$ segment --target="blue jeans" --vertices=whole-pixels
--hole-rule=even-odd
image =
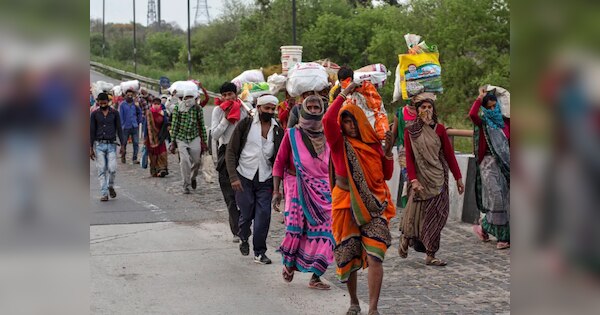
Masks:
[[[132,137],[133,153],[133,161],[137,160],[138,151],[139,135],[138,137],[139,128],[137,127],[135,128],[124,128],[123,131],[124,138],[123,151],[123,156],[127,156],[126,155],[127,142],[130,136]]]
[[[237,205],[240,210],[239,223],[239,231],[238,235],[241,240],[247,241],[251,234],[250,226],[253,225],[253,248],[255,256],[263,254],[267,251],[267,246],[266,241],[269,229],[271,217],[271,204],[273,189],[273,179],[271,178],[264,182],[258,182],[258,172],[253,180],[249,180],[238,174],[240,180],[243,188],[243,192],[236,192],[235,197]]]
[[[109,187],[113,188],[117,165],[116,148],[116,144],[110,144],[95,142],[96,165],[98,173],[98,178],[100,182],[102,196],[107,196]]]

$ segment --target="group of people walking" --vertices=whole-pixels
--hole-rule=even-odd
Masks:
[[[449,171],[453,174],[460,195],[465,189],[460,170],[445,128],[438,120],[435,94],[422,93],[412,98],[410,104],[402,108],[382,141],[363,109],[347,101],[360,86],[346,79],[330,100],[327,96],[329,91],[306,91],[298,100],[288,96],[281,104],[273,94],[257,97],[255,107],[249,111],[237,96],[237,86],[229,81],[222,85],[212,113],[210,132],[217,149],[216,169],[219,174],[219,182],[228,211],[230,230],[243,256],[249,255],[251,242],[255,263],[271,264],[267,254],[267,242],[272,210],[284,213],[285,235],[277,251],[281,256],[283,267],[281,274],[285,282],[292,282],[296,272],[312,273],[308,287],[325,291],[331,287],[320,278],[335,261],[337,277],[346,284],[350,297],[350,306],[346,314],[359,314],[361,310],[357,295],[357,270],[368,268],[369,314],[378,314],[378,304],[383,278],[383,263],[387,249],[391,246],[390,220],[396,216],[396,207],[386,181],[391,179],[394,169],[393,145],[399,145],[400,165],[407,179],[407,202],[401,215],[399,255],[406,259],[410,247],[426,254],[425,265],[444,266],[448,263],[437,257],[441,233],[449,214]],[[482,91],[469,113],[477,129],[478,193],[480,208],[487,214],[474,229],[481,241],[488,241],[490,234],[498,238],[498,249],[510,247],[508,216],[509,162],[509,120],[500,115],[496,97]],[[145,139],[151,164],[151,173],[161,177],[167,174],[165,141],[171,140],[170,152],[179,151],[184,194],[197,187],[196,177],[201,163],[200,155],[209,146],[201,114],[208,97],[201,102],[185,91],[181,100],[172,95],[164,104],[155,101],[145,113]],[[130,126],[123,122],[136,113],[128,107],[133,96],[126,99],[117,111],[108,108],[108,98],[101,93],[96,100],[100,107],[91,114],[90,157],[96,158],[103,200],[116,196],[113,186],[116,167],[116,137],[120,139],[122,154]],[[352,78],[352,70],[343,66],[340,71]]]

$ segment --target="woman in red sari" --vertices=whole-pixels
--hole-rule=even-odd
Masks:
[[[432,266],[446,266],[446,262],[435,257],[440,245],[441,232],[446,223],[449,213],[448,171],[452,172],[460,195],[465,191],[460,170],[455,155],[444,126],[438,122],[435,106],[435,95],[431,93],[422,93],[413,97],[412,101],[415,105],[418,115],[414,122],[405,128],[404,139],[409,186],[408,203],[403,212],[401,229],[403,233],[399,250],[399,256],[406,259],[408,252],[408,247],[412,246],[415,250],[426,253],[425,264]]]
[[[165,177],[168,173],[168,159],[167,150],[165,142],[169,137],[168,127],[169,122],[164,110],[162,109],[161,100],[157,98],[154,99],[149,111],[146,113],[145,144],[148,153],[149,163],[149,167],[152,177]]]

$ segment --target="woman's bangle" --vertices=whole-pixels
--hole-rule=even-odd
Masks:
[[[280,195],[282,194],[278,191],[273,191],[274,196],[275,194]]]

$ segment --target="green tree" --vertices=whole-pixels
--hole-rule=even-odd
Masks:
[[[110,50],[110,55],[113,59],[121,61],[128,61],[133,60],[133,43],[131,38],[126,38],[120,37],[113,41],[111,52]]]
[[[179,57],[180,50],[183,45],[183,39],[179,36],[175,36],[168,32],[161,32],[159,33],[153,33],[149,35],[146,41],[146,45],[148,49],[148,58],[151,64],[161,68],[166,68],[170,69],[173,68]]]
[[[103,41],[102,34],[100,33],[93,33],[91,34],[90,35],[90,53],[95,56],[102,56],[102,49]],[[105,53],[106,52],[108,52],[108,49],[106,49]],[[107,48],[108,48],[107,44]]]

